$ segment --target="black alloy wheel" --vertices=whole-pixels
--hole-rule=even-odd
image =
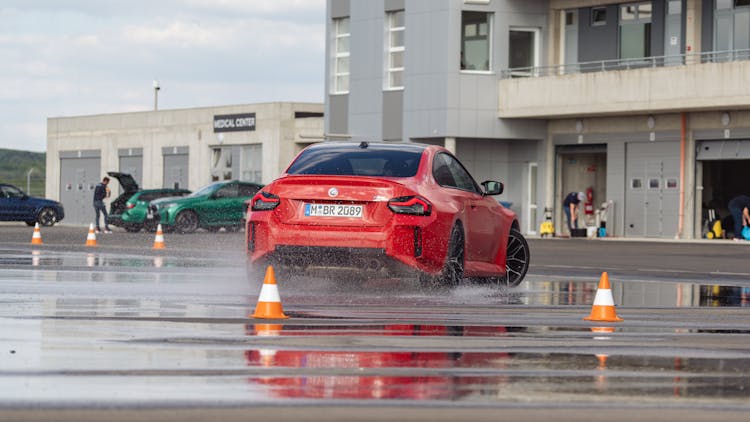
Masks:
[[[175,218],[175,228],[178,232],[183,233],[193,233],[198,229],[199,225],[199,220],[198,215],[194,212],[189,210],[185,210],[180,212]]]
[[[37,220],[41,226],[53,226],[57,220],[57,215],[55,210],[51,208],[44,208],[38,213]]]
[[[425,274],[420,274],[419,278],[420,284],[430,287],[455,287],[464,279],[464,255],[465,245],[463,232],[460,225],[456,224],[452,229],[450,239],[446,261],[442,272],[437,276],[433,276]]]
[[[506,269],[505,284],[511,287],[518,286],[523,280],[528,270],[530,263],[530,251],[528,243],[522,234],[516,228],[511,228],[508,239],[508,246],[506,252]]]

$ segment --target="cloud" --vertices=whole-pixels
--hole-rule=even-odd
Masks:
[[[75,0],[3,0],[0,10],[0,70],[0,147],[6,147],[12,142],[37,150],[45,149],[46,117],[107,113],[150,109],[153,105],[152,79],[159,79],[162,87],[159,99],[160,108],[179,108],[275,101],[323,101],[325,0],[132,0],[128,2]]]

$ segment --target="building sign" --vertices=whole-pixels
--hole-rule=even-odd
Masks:
[[[247,113],[245,114],[219,115],[215,115],[213,122],[214,132],[255,131],[255,113]]]

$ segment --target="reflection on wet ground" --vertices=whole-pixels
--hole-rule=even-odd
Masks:
[[[569,280],[530,276],[520,287],[512,289],[466,283],[452,289],[425,289],[410,280],[369,280],[366,284],[304,278],[277,281],[286,312],[293,317],[283,324],[263,323],[247,318],[257,300],[262,280],[248,280],[243,261],[206,257],[198,259],[174,256],[119,256],[112,253],[6,250],[0,252],[0,406],[16,403],[83,405],[89,403],[234,404],[299,400],[406,401],[492,405],[500,403],[644,403],[652,405],[698,406],[702,404],[750,410],[750,329],[747,325],[748,286],[613,280],[612,294],[625,323],[598,327],[583,321],[596,293],[598,280]]]
[[[242,290],[247,294],[256,294],[262,280],[248,280],[244,279],[245,263],[236,259],[210,257],[190,258],[165,255],[149,256],[132,255],[124,256],[94,251],[85,253],[42,250],[0,250],[0,266],[15,277],[31,278],[37,281],[134,283],[160,283],[175,284],[212,282],[216,277],[223,277],[221,287],[234,286],[232,292],[236,294],[238,285],[247,286]],[[399,298],[420,302],[432,299],[449,297],[451,301],[479,304],[552,305],[588,305],[592,303],[598,284],[596,280],[556,280],[552,277],[530,276],[518,287],[512,289],[473,284],[468,281],[455,289],[429,291],[418,286],[414,280],[379,279],[362,282],[346,282],[294,277],[288,280],[280,280],[282,295],[288,297],[291,303],[315,303],[322,294],[340,296],[342,301],[353,305],[369,303],[368,297],[380,299],[382,295],[398,290]],[[712,307],[750,307],[750,285],[736,286],[672,282],[622,281],[613,280],[612,293],[616,304],[625,306]]]

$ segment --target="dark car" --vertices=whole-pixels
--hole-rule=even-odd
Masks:
[[[212,183],[183,198],[167,198],[153,201],[149,208],[154,220],[162,224],[163,229],[168,231],[175,230],[181,233],[192,233],[200,227],[210,231],[216,231],[223,227],[229,231],[235,231],[243,228],[246,208],[245,202],[252,198],[264,185],[234,180]]]
[[[34,226],[36,222],[43,226],[51,226],[60,221],[64,218],[64,206],[59,202],[43,198],[31,197],[17,187],[9,184],[0,184],[0,221],[23,221],[30,226]]]
[[[111,202],[108,222],[112,225],[121,227],[130,232],[137,232],[144,228],[152,231],[156,229],[156,224],[152,224],[154,220],[147,218],[149,204],[153,200],[169,197],[180,197],[190,194],[191,190],[166,188],[156,189],[140,190],[138,184],[130,174],[117,172],[108,172],[109,176],[118,180],[122,188],[123,193]]]

